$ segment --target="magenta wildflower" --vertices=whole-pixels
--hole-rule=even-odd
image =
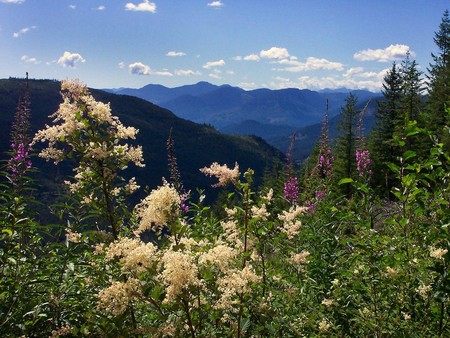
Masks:
[[[370,154],[368,150],[357,149],[356,152],[356,158],[357,170],[360,177],[362,177],[366,175],[367,174],[372,176],[373,172],[370,168],[371,163]]]
[[[298,181],[296,177],[290,177],[286,183],[284,185],[284,190],[285,198],[292,204],[296,204],[298,200],[299,192]]]
[[[333,164],[334,158],[330,149],[329,148],[324,151],[324,152],[320,154],[318,166],[321,173],[325,175],[327,175],[331,173],[332,166]]]
[[[11,143],[12,152],[12,156],[9,160],[7,166],[7,170],[9,170],[13,179],[17,179],[23,176],[27,170],[31,168],[31,162],[28,158],[30,147],[26,146],[22,143]]]

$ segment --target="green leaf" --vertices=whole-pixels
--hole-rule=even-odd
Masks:
[[[338,184],[340,185],[344,184],[353,183],[354,181],[353,179],[349,178],[344,178],[340,180]]]
[[[408,150],[403,153],[403,160],[406,161],[411,158],[415,157],[416,156],[416,152],[415,152],[411,150]]]
[[[11,229],[2,229],[2,233],[6,233],[10,236],[12,236],[13,233]]]

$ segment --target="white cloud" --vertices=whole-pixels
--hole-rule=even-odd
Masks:
[[[142,75],[150,75],[151,71],[150,67],[140,62],[136,62],[132,64],[129,64],[129,67],[128,65],[131,74]]]
[[[0,0],[1,3],[7,3],[16,4],[20,4],[24,2],[26,0]]]
[[[248,55],[243,58],[243,60],[248,61],[260,61],[260,57],[259,56],[255,54],[250,54],[252,55]]]
[[[243,59],[242,56],[234,56],[233,58],[232,56],[232,60],[237,61],[241,61]]]
[[[58,59],[57,63],[62,66],[65,67],[75,68],[76,63],[81,62],[85,62],[85,60],[81,55],[77,53],[73,53],[66,51],[65,51],[63,55]]]
[[[191,70],[185,70],[179,69],[181,70],[175,70],[174,74],[178,76],[200,76],[201,74],[200,72]]]
[[[220,79],[223,78],[219,75],[221,74],[211,73],[210,72],[209,77],[216,79]]]
[[[30,26],[32,27],[27,27],[23,28],[17,32],[14,32],[13,35],[14,38],[17,38],[22,35],[27,33],[32,29],[36,29],[36,26]]]
[[[288,50],[286,48],[272,47],[270,49],[266,50],[261,50],[259,55],[261,58],[274,59],[287,59],[289,56]]]
[[[330,61],[326,59],[322,58],[308,57],[305,62],[300,62],[296,60],[292,59],[287,60],[284,62],[280,60],[280,64],[289,64],[289,67],[282,68],[277,70],[282,70],[292,72],[299,72],[317,70],[332,70],[341,71],[344,69],[344,65],[342,63]]]
[[[156,13],[156,4],[148,1],[149,0],[145,0],[137,5],[136,5],[130,2],[125,5],[125,9],[127,10],[134,11],[140,11],[147,12]]]
[[[41,62],[36,59],[37,58],[26,56],[28,55],[23,55],[21,58],[21,60],[27,63],[35,64],[39,64]]]
[[[183,52],[170,51],[166,54],[166,56],[175,57],[184,56],[187,54]]]
[[[125,63],[123,62],[119,62],[118,65],[119,68],[121,69],[125,68]]]
[[[249,90],[254,89],[258,87],[256,83],[254,82],[242,82],[238,84],[238,88],[239,87],[245,90]]]
[[[153,75],[164,76],[168,76],[170,77],[174,75],[170,72],[171,71],[165,70],[161,71],[151,71],[152,76]]]
[[[217,9],[222,7],[225,5],[220,1],[213,1],[207,4],[208,6],[213,7]]]
[[[396,45],[391,45],[383,49],[369,49],[363,50],[358,52],[353,55],[354,59],[361,61],[371,61],[384,62],[393,61],[397,59],[401,59],[406,57],[407,52],[410,51],[412,57],[416,54],[410,50],[409,46],[400,44],[394,44]]]
[[[103,5],[101,5],[96,8],[93,9],[96,10],[102,11],[106,9],[107,8]]]
[[[214,67],[223,66],[225,65],[225,61],[222,59],[217,61],[213,61],[207,62],[204,66],[203,64],[203,68],[209,69],[210,68]]]
[[[71,3],[68,7],[73,10],[76,9],[76,5],[72,4]]]

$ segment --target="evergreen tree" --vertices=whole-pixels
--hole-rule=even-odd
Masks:
[[[423,105],[422,94],[424,90],[422,83],[422,72],[418,70],[418,66],[415,60],[411,60],[411,55],[408,50],[406,57],[402,62],[400,70],[400,75],[402,83],[402,97],[401,104],[402,116],[401,117],[404,121],[404,125],[413,120],[418,120],[419,116],[423,109]]]
[[[343,178],[353,178],[354,176],[356,165],[356,160],[355,156],[357,136],[357,128],[359,113],[356,108],[357,102],[357,98],[354,94],[350,93],[344,102],[346,102],[345,106],[341,109],[341,120],[338,129],[340,133],[337,140],[335,170],[337,181]],[[351,185],[347,184],[343,186],[344,192],[348,197],[351,193]]]
[[[429,99],[428,103],[429,125],[429,129],[433,131],[439,136],[443,136],[442,126],[448,121],[445,111],[445,107],[450,107],[450,33],[450,23],[449,12],[447,9],[443,15],[442,20],[439,26],[439,31],[435,33],[434,41],[439,50],[438,54],[432,53],[433,62],[428,70],[428,85]],[[446,140],[447,148],[450,144],[450,140]]]
[[[377,120],[376,125],[371,135],[371,151],[374,162],[374,181],[375,185],[381,187],[382,192],[389,192],[394,183],[394,176],[389,170],[385,163],[395,162],[398,155],[398,152],[393,141],[393,136],[398,128],[398,122],[401,116],[403,91],[403,83],[401,73],[396,63],[394,61],[391,68],[387,73],[384,78],[382,93],[384,98],[378,102],[378,107],[376,116]]]

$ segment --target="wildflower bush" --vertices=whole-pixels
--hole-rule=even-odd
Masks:
[[[63,202],[51,207],[58,219],[52,224],[38,224],[28,210],[33,201],[26,189],[16,189],[33,184],[26,178],[30,168],[28,144],[19,149],[14,142],[11,159],[5,166],[6,183],[2,185],[0,217],[1,236],[0,259],[0,332],[3,337],[31,336],[230,337],[366,337],[370,336],[441,337],[450,335],[449,318],[449,194],[450,156],[436,138],[413,122],[408,124],[404,139],[396,139],[398,149],[403,151],[398,163],[390,163],[389,167],[400,183],[392,192],[395,199],[387,201],[377,197],[369,183],[372,172],[370,154],[362,145],[355,152],[358,176],[334,182],[332,149],[322,141],[317,162],[310,174],[300,177],[290,165],[287,174],[260,187],[254,186],[252,169],[215,163],[199,170],[216,181],[211,184],[218,189],[227,188],[228,194],[223,217],[212,212],[202,192],[196,195],[184,192],[176,167],[174,152],[169,154],[173,180],[164,180],[135,206],[126,198],[139,187],[134,179],[125,181],[121,173],[130,163],[143,167],[142,149],[137,145],[126,144],[126,140],[134,140],[137,130],[124,126],[111,113],[109,105],[95,101],[83,83],[65,80],[62,85],[63,102],[53,117],[53,124],[35,134],[33,145],[46,144],[39,156],[59,162],[71,161],[75,176],[66,180],[67,193]],[[411,150],[404,150],[409,136],[426,135],[434,142],[427,158],[421,159]],[[339,192],[338,185],[352,185],[353,195],[348,197]]]

